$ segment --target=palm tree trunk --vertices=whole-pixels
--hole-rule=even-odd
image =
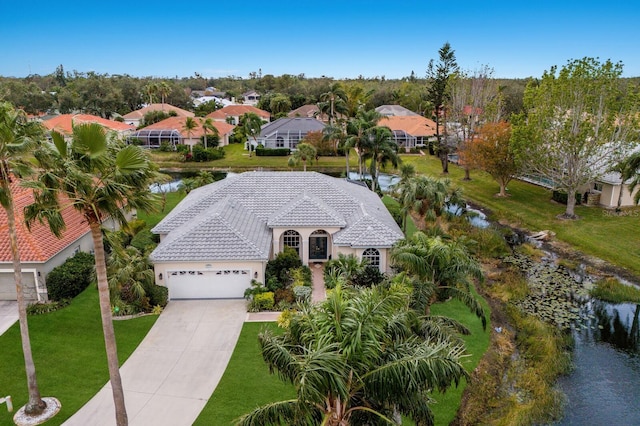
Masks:
[[[37,382],[35,366],[32,355],[25,302],[22,281],[22,275],[21,264],[15,225],[15,219],[13,201],[11,195],[9,195],[6,210],[12,256],[13,262],[14,276],[16,287],[21,338],[28,386],[29,400],[25,407],[25,413],[29,415],[37,415],[42,413],[46,407],[46,403],[41,398]]]
[[[125,404],[123,387],[119,370],[119,365],[117,353],[117,348],[112,318],[109,290],[106,269],[106,263],[102,232],[99,220],[98,219],[89,220],[94,247],[97,280],[98,286],[100,307],[109,373],[115,408],[116,418],[116,424],[119,426],[124,426],[128,425],[128,419]]]
[[[346,177],[348,180],[349,176],[349,149],[345,148],[346,166]]]

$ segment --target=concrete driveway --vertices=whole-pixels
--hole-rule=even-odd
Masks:
[[[18,320],[18,308],[17,301],[0,301],[0,336]]]
[[[242,300],[189,300],[185,301],[171,301],[142,342],[120,369],[125,395],[125,401],[130,425],[187,426],[193,423],[207,402],[225,370],[236,343],[246,316],[246,302]],[[115,425],[115,415],[110,382],[103,389],[63,425]]]

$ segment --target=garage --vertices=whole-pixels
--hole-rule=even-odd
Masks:
[[[0,300],[6,300],[13,301],[17,300],[16,292],[16,288],[13,271],[4,272],[0,272]],[[23,270],[22,281],[24,287],[31,290],[27,292],[27,296],[34,294],[35,282],[34,272],[26,273]],[[31,300],[28,296],[27,299]]]
[[[167,284],[169,291],[169,297],[171,300],[182,299],[202,299],[243,298],[245,290],[251,286],[251,271],[248,269],[219,269],[217,270],[175,270],[167,272]]]

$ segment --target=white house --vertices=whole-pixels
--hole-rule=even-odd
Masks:
[[[314,172],[244,172],[194,190],[151,231],[160,235],[161,241],[150,257],[154,264],[156,283],[168,287],[170,299],[213,298],[241,298],[253,279],[264,283],[266,263],[287,246],[297,251],[303,264],[325,262],[341,253],[368,259],[370,264],[385,272],[389,270],[389,249],[404,235],[378,196],[360,185]]]

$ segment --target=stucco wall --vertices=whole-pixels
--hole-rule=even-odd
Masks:
[[[617,207],[618,200],[621,188],[623,192],[622,193],[621,206],[626,207],[635,205],[633,201],[634,196],[640,189],[640,187],[636,187],[633,194],[629,193],[629,185],[614,185],[606,183],[603,183],[601,193],[600,204],[606,207]]]

